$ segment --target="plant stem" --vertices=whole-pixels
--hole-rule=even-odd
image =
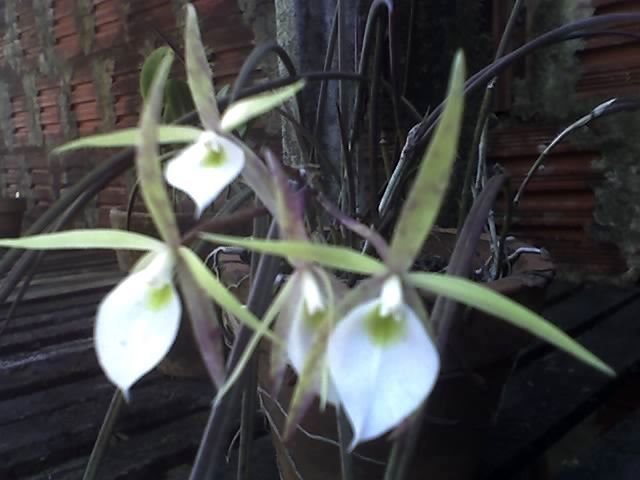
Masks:
[[[353,467],[353,457],[349,450],[348,446],[350,435],[350,426],[343,409],[337,407],[336,409],[337,425],[340,455],[341,475],[341,480],[354,480]]]
[[[189,479],[194,480],[212,480],[224,452],[227,435],[232,417],[246,382],[244,375],[218,403],[213,405]],[[279,270],[280,259],[270,256],[261,256],[249,296],[248,303],[248,309],[259,318],[263,316],[271,300],[273,283]],[[231,372],[236,366],[252,336],[254,332],[248,327],[243,325],[239,331],[229,356],[227,371]],[[268,239],[276,238],[277,232],[276,222],[272,222],[269,231]]]
[[[457,238],[455,247],[450,259],[447,274],[464,277],[468,277],[471,270],[471,261],[483,228],[487,214],[492,207],[506,179],[506,175],[499,175],[490,179],[483,190],[474,203],[460,233]],[[386,470],[384,480],[402,480],[406,477],[423,424],[428,405],[428,398],[419,408],[411,422],[408,431],[395,441]],[[446,352],[447,345],[452,324],[455,320],[458,304],[447,297],[438,296],[430,317],[437,335],[436,344],[439,352]]]
[[[114,427],[124,403],[124,397],[118,388],[113,395],[102,425],[87,464],[82,480],[95,480],[98,467],[105,452]]]
[[[258,385],[257,378],[257,365],[255,353],[248,363],[244,374],[246,378],[246,384],[243,391],[241,409],[240,438],[238,461],[237,480],[249,480],[250,476],[250,454],[253,442],[254,432],[254,416],[256,411],[257,401],[257,389]]]
[[[458,216],[458,229],[460,229],[464,221],[470,203],[471,183],[474,171],[477,165],[475,159],[482,137],[486,134],[487,122],[493,99],[493,95],[496,77],[494,77],[488,84],[485,90],[483,97],[474,131],[472,143],[468,156]],[[501,58],[504,54],[506,50],[512,34],[517,18],[524,3],[524,0],[516,0],[513,6],[509,17],[495,54],[494,62]]]

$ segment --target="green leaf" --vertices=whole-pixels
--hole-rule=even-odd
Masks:
[[[181,247],[179,251],[183,259],[192,273],[199,286],[217,303],[225,310],[237,318],[246,325],[256,331],[264,331],[264,336],[277,343],[281,343],[280,339],[271,332],[263,327],[263,323],[258,319],[243,305],[236,298],[204,264],[200,258],[192,251],[186,247]]]
[[[455,159],[462,120],[464,93],[465,67],[463,54],[459,51],[454,60],[446,105],[430,144],[422,161],[416,178],[399,216],[390,246],[389,261],[394,268],[405,270],[410,268],[415,258],[419,253],[436,219],[445,195],[453,163]]]
[[[171,123],[186,114],[194,110],[195,107],[188,84],[182,80],[176,79],[169,79],[165,87],[165,108],[163,114],[163,121],[166,123]]]
[[[187,79],[202,125],[208,130],[217,130],[220,119],[213,83],[213,76],[201,38],[196,11],[192,5],[188,3],[186,13],[185,36],[185,58],[187,74]]]
[[[590,366],[608,375],[614,376],[615,372],[608,366],[562,331],[532,311],[508,298],[484,286],[463,278],[431,273],[410,273],[406,277],[409,283],[415,287],[440,295],[448,297],[506,321],[538,337],[565,351]]]
[[[148,100],[143,107],[140,123],[140,136],[137,148],[135,163],[140,185],[141,193],[148,210],[161,237],[175,253],[181,241],[175,216],[165,184],[160,162],[157,139],[158,135],[158,122],[164,98],[164,87],[173,59],[173,52],[168,52],[163,58],[154,77],[149,94]]]
[[[120,249],[150,251],[157,251],[164,248],[164,244],[155,238],[129,231],[112,229],[81,229],[75,230],[30,236],[14,239],[0,239],[0,247],[15,248],[34,250],[58,250],[83,248],[88,249]]]
[[[148,55],[141,69],[140,78],[140,93],[144,101],[146,101],[148,97],[152,82],[157,72],[159,66],[164,57],[172,50],[168,47],[164,46],[156,49]]]
[[[285,87],[246,98],[233,103],[226,109],[221,120],[221,126],[222,130],[229,132],[244,124],[250,120],[277,107],[296,94],[306,85],[303,79]]]
[[[387,271],[386,266],[377,260],[354,250],[344,247],[327,245],[296,241],[275,241],[255,239],[251,237],[245,238],[214,234],[202,233],[201,238],[214,243],[241,247],[255,251],[290,258],[296,261],[314,262],[325,267],[366,275],[379,275]]]
[[[81,138],[62,145],[54,149],[51,153],[60,154],[72,150],[84,148],[113,148],[135,146],[140,142],[141,131],[140,128],[128,128],[109,133],[98,134]],[[200,135],[203,131],[195,127],[172,125],[162,125],[157,127],[157,141],[161,144],[186,143],[193,143]]]

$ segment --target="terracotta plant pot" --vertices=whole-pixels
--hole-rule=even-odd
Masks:
[[[162,362],[157,366],[158,370],[166,375],[183,378],[200,378],[209,377],[194,339],[190,319],[183,313],[178,335],[170,351]],[[158,233],[149,214],[142,212],[133,212],[129,230],[151,236],[158,238]],[[122,271],[129,272],[143,253],[137,251],[117,250],[118,265]],[[126,230],[126,210],[113,207],[110,211],[110,221],[113,228]],[[193,214],[177,214],[179,228],[183,232],[195,224]]]
[[[26,207],[26,200],[23,198],[0,198],[0,238],[14,238],[20,236],[23,217]]]
[[[462,307],[450,335],[451,351],[441,352],[443,365],[441,377],[429,401],[429,409],[411,470],[411,478],[466,480],[473,478],[479,464],[488,432],[495,416],[503,389],[518,352],[533,340],[531,336],[505,322],[476,311],[467,312]],[[276,434],[273,438],[283,479],[323,480],[340,477],[335,412],[331,407],[321,413],[315,403],[305,416],[301,426],[315,438],[299,430],[285,447]],[[491,288],[535,310],[542,306],[545,290],[553,276],[553,263],[543,255],[524,254],[516,261],[511,276],[486,284]],[[365,443],[356,449],[354,459],[354,475],[356,479],[382,479],[391,444],[390,440],[385,438]],[[295,376],[291,373],[277,400],[263,395],[264,408],[280,432],[285,422],[284,410],[288,407],[295,385]],[[452,233],[440,231],[429,238],[425,250],[446,260],[453,249],[455,238]],[[261,382],[268,386],[268,352],[261,351],[259,359]],[[489,245],[485,240],[480,242],[474,261],[479,266],[488,257]],[[516,248],[524,244],[512,242],[511,246]]]

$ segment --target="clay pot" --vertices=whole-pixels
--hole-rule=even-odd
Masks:
[[[501,395],[518,353],[533,340],[532,336],[502,321],[476,311],[467,311],[463,306],[450,334],[450,350],[442,353],[442,375],[429,400],[429,408],[411,469],[411,478],[428,478],[454,480],[470,480],[477,471],[487,436],[498,408]],[[339,453],[335,443],[337,439],[335,411],[330,407],[322,413],[315,403],[306,414],[301,426],[317,438],[312,438],[298,430],[285,448],[276,434],[273,439],[283,480],[324,480],[330,478],[340,478]],[[524,254],[516,261],[511,276],[486,284],[492,289],[515,300],[533,310],[542,308],[545,290],[553,276],[553,263],[544,255]],[[356,449],[354,459],[354,478],[371,480],[382,479],[391,446],[390,440],[383,438],[363,444]],[[279,431],[283,430],[285,421],[284,412],[288,405],[295,387],[295,378],[291,372],[277,400],[262,395],[265,409]],[[429,238],[425,251],[448,258],[453,250],[455,237],[451,232],[440,231]],[[489,243],[482,239],[473,260],[479,266],[488,257]],[[261,382],[267,385],[268,365],[268,352],[261,351],[259,361]],[[518,247],[524,244],[512,242],[509,246]],[[317,437],[324,437],[330,441],[319,441]],[[424,299],[427,306],[433,299]]]
[[[23,198],[0,198],[0,238],[14,238],[20,236],[23,217],[26,207],[26,200]]]

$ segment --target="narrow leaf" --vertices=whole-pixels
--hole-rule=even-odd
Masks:
[[[161,62],[164,58],[171,50],[168,46],[163,46],[156,49],[148,55],[143,64],[140,75],[140,93],[144,101],[146,101],[148,97],[153,79],[154,79]]]
[[[184,115],[194,110],[195,107],[190,90],[187,83],[185,81],[177,79],[169,79],[165,87],[165,106],[163,114],[163,121],[166,123],[171,123],[177,120]]]
[[[161,237],[174,252],[179,244],[179,233],[171,202],[166,189],[159,158],[157,138],[158,132],[158,121],[164,98],[164,87],[173,59],[173,53],[169,52],[164,57],[153,80],[148,99],[143,108],[140,123],[140,137],[135,162],[141,189],[141,193],[148,210]]]
[[[180,253],[183,259],[192,273],[199,286],[217,303],[224,309],[252,329],[258,331],[263,331],[262,322],[258,319],[243,305],[237,299],[204,264],[200,258],[192,251],[185,247],[180,247]],[[280,339],[271,332],[266,330],[263,335],[276,343],[280,343]]]
[[[366,275],[375,275],[383,273],[387,270],[386,266],[377,260],[354,250],[344,247],[296,241],[273,241],[257,239],[249,237],[245,238],[214,234],[202,233],[201,237],[206,240],[218,244],[243,247],[255,251],[289,258],[298,261],[314,262],[326,267]]]
[[[122,230],[110,229],[81,229],[68,231],[30,236],[16,239],[0,239],[0,247],[16,248],[36,250],[92,249],[120,249],[150,251],[158,251],[164,248],[163,243],[154,238],[137,233]]]
[[[219,388],[223,385],[226,377],[224,340],[224,332],[223,327],[216,313],[213,303],[205,292],[198,284],[188,266],[179,258],[177,264],[177,276],[182,294],[193,330],[194,336],[204,364],[215,386]]]
[[[448,297],[506,321],[548,342],[572,355],[583,362],[608,375],[614,376],[615,372],[608,366],[562,331],[532,311],[508,298],[495,292],[488,288],[467,279],[440,274],[424,273],[409,273],[406,278],[414,287],[440,295]]]
[[[465,67],[463,53],[457,53],[453,64],[446,106],[430,144],[422,161],[416,178],[404,205],[395,228],[390,248],[389,260],[394,267],[401,270],[406,270],[412,265],[435,221],[446,192],[451,170],[455,159],[462,118],[464,94]]]
[[[268,92],[252,96],[233,103],[226,109],[221,120],[221,126],[222,130],[229,132],[246,123],[250,120],[267,112],[280,105],[300,91],[305,85],[305,81],[301,80],[288,86]]]
[[[202,125],[208,130],[216,130],[220,119],[213,83],[213,77],[201,38],[196,11],[192,5],[188,4],[186,8],[185,49],[187,79]]]
[[[85,137],[69,142],[54,149],[51,153],[60,154],[72,150],[84,148],[106,148],[129,147],[139,144],[141,136],[141,130],[138,128],[129,128],[109,133],[99,134]],[[162,125],[157,127],[157,142],[161,144],[186,143],[190,143],[196,140],[202,132],[200,129],[188,126],[168,125]]]

